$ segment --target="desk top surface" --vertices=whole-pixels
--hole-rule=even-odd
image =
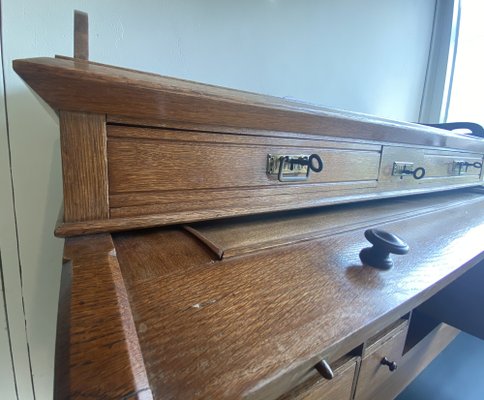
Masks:
[[[483,258],[484,213],[478,211],[484,206],[482,195],[470,192],[458,192],[451,194],[425,196],[421,201],[426,202],[432,197],[434,206],[412,216],[412,208],[418,208],[418,202],[395,202],[393,209],[395,216],[405,211],[405,215],[387,223],[378,220],[379,210],[384,207],[392,209],[391,201],[345,206],[349,209],[356,207],[380,223],[379,227],[403,237],[412,248],[406,256],[394,256],[395,267],[387,272],[361,265],[358,255],[360,250],[368,245],[363,235],[364,228],[341,225],[340,231],[324,237],[219,260],[216,255],[195,237],[177,227],[118,234],[113,237],[120,268],[126,287],[148,379],[155,398],[214,398],[263,397],[264,385],[283,380],[296,371],[307,370],[322,357],[334,358],[349,351],[361,342],[361,338],[373,334],[391,321],[408,312]],[[320,210],[328,219],[341,212],[345,205]],[[454,206],[448,202],[453,195],[455,202]],[[372,226],[369,216],[367,225]]]

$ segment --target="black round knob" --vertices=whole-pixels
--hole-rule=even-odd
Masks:
[[[389,370],[392,372],[396,370],[397,369],[397,365],[396,362],[388,360],[385,356],[381,361],[381,364],[384,365],[388,366]]]
[[[396,254],[403,255],[409,252],[409,246],[402,239],[395,235],[379,229],[367,229],[364,234],[367,240],[374,245],[372,247],[363,249],[360,253],[360,258],[363,263],[380,269],[389,269],[393,266],[393,262],[389,254]]]

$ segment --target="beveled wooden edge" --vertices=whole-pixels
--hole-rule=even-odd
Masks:
[[[118,263],[112,238],[108,234],[66,239],[64,257],[68,262],[63,265],[61,292],[59,303],[58,330],[56,348],[55,383],[55,399],[79,398],[94,399],[100,398],[152,399],[151,393],[127,293]]]
[[[220,260],[222,259],[224,255],[224,251],[222,247],[216,243],[209,239],[201,232],[195,228],[192,227],[188,225],[183,225],[183,228],[197,238],[209,248],[218,258]]]
[[[234,90],[89,62],[84,60],[46,57],[17,60],[13,62],[14,70],[54,109],[153,119],[162,121],[167,120],[209,124],[215,121],[220,125],[242,128],[290,131],[339,137],[374,140],[396,143],[405,143],[479,151],[484,151],[484,141],[454,134],[447,131],[415,124],[395,121],[363,114],[333,110],[309,104]]]
[[[55,228],[55,235],[59,237],[68,237],[94,233],[115,232],[132,229],[139,229],[176,224],[187,224],[204,220],[256,214],[266,212],[275,212],[285,210],[289,208],[282,204],[272,204],[274,205],[250,209],[233,207],[213,210],[209,209],[203,210],[173,212],[164,214],[160,214],[146,215],[122,218],[113,218],[109,219],[67,223],[67,222],[62,223]],[[336,197],[317,199],[312,200],[300,205],[300,208],[308,208],[334,204],[336,203],[341,204],[352,202],[379,199],[449,190],[449,187],[441,187],[431,188],[427,187],[410,191],[396,191],[365,193],[354,195],[343,195]],[[453,189],[479,186],[482,183],[467,183],[460,185],[456,185],[451,188]]]

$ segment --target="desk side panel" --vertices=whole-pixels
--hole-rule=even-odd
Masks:
[[[66,240],[65,257],[68,261],[64,266],[60,301],[55,373],[55,399],[76,398],[90,399],[109,398],[152,399],[151,394],[126,291],[110,235],[94,235]]]

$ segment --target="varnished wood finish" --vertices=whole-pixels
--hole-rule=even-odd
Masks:
[[[90,233],[111,232],[167,225],[193,222],[220,218],[287,210],[287,205],[284,201],[286,196],[281,195],[278,202],[269,201],[257,207],[251,206],[251,199],[243,198],[236,200],[242,204],[237,206],[235,200],[231,202],[220,202],[227,207],[206,210],[204,205],[199,209],[184,209],[174,206],[175,210],[166,212],[167,206],[163,204],[148,207],[148,215],[136,215],[136,208],[133,214],[133,207],[125,214],[116,213],[124,208],[111,209],[111,219],[63,223],[56,227],[55,234],[60,237],[76,236]],[[389,198],[419,194],[423,193],[444,191],[450,189],[456,189],[474,186],[476,183],[466,183],[462,184],[448,185],[442,187],[413,189],[408,191],[392,191],[380,193],[367,189],[354,190],[351,195],[346,191],[327,192],[336,197],[328,197],[303,194],[298,196],[299,205],[303,208],[345,203],[375,199]],[[142,213],[147,212],[147,206],[141,206]]]
[[[128,287],[135,282],[146,281],[177,272],[181,265],[185,271],[189,269],[203,269],[214,262],[214,256],[205,246],[201,246],[198,241],[185,232],[177,228],[165,228],[131,232],[116,236],[117,256]],[[160,251],[154,253],[152,249],[159,249]],[[149,260],[144,259],[148,256]]]
[[[160,141],[110,139],[108,149],[108,157],[110,176],[110,189],[111,193],[204,189],[259,188],[257,187],[286,185],[286,192],[290,192],[291,182],[280,182],[276,179],[269,179],[266,172],[267,154],[308,154],[317,153],[323,160],[326,168],[320,173],[311,173],[305,184],[328,182],[361,181],[377,180],[380,152],[332,150],[295,147],[285,148],[275,143],[270,146],[258,146],[251,144],[245,146],[212,144],[168,142]],[[351,165],[351,168],[342,168],[342,165]]]
[[[362,114],[331,110],[312,105],[103,65],[80,59],[87,56],[87,21],[79,17],[76,26],[77,58],[40,58],[14,61],[14,68],[38,94],[60,113],[64,181],[65,217],[55,234],[65,236],[140,228],[325,205],[482,185],[482,168],[471,167],[460,174],[455,174],[451,167],[454,160],[483,163],[484,141],[425,126],[387,120]],[[311,173],[305,182],[283,182],[266,174],[267,154],[315,154],[323,157],[324,167],[322,173]],[[393,161],[412,161],[428,170],[425,178],[417,181],[408,175],[402,179],[391,175]]]
[[[403,190],[411,188],[441,185],[449,185],[461,183],[479,183],[480,179],[481,168],[469,168],[467,172],[463,170],[461,175],[452,174],[452,165],[453,161],[482,162],[482,154],[474,153],[468,153],[453,151],[442,151],[423,149],[412,149],[412,151],[405,147],[391,146],[384,146],[382,154],[379,178],[379,186],[380,190]],[[423,167],[426,172],[423,179],[417,180],[410,176],[392,176],[393,163],[396,161],[414,163],[414,168]]]
[[[323,378],[315,371],[312,376],[292,390],[279,398],[277,400],[351,400],[353,384],[356,375],[359,357],[353,357],[349,359],[346,356],[343,363],[334,366],[334,378],[330,380]]]
[[[454,208],[380,225],[384,229],[403,237],[410,244],[411,252],[406,256],[395,257],[393,270],[382,272],[360,264],[358,252],[367,245],[361,229],[271,250],[214,262],[205,258],[199,266],[189,262],[169,265],[169,271],[155,266],[160,264],[158,253],[162,252],[163,234],[134,257],[130,255],[130,239],[119,233],[114,239],[129,291],[129,297],[151,388],[155,398],[233,398],[270,399],[283,394],[322,358],[334,359],[349,352],[393,321],[413,309],[483,259],[484,215],[478,214],[472,219],[467,218],[469,208],[462,203]],[[142,273],[128,273],[142,268],[157,272],[144,279]],[[484,206],[484,199],[472,205],[472,210]],[[405,205],[395,204],[395,210],[401,212]],[[138,233],[137,242],[142,242],[143,233]],[[124,240],[123,246],[117,246],[119,240]],[[463,249],[459,244],[464,242],[468,244]]]
[[[75,222],[93,220],[100,220],[109,218],[108,178],[107,171],[105,116],[101,115],[64,111],[60,113],[61,147],[63,167],[64,203],[64,222]]]
[[[316,149],[331,149],[369,151],[380,152],[382,147],[381,145],[363,141],[340,138],[322,137],[315,135],[299,135],[295,134],[289,137],[282,135],[281,132],[271,132],[259,130],[248,134],[243,130],[239,131],[235,130],[227,133],[219,132],[215,129],[209,132],[195,129],[186,130],[180,129],[160,129],[132,126],[108,124],[108,138],[157,140],[175,142],[182,144],[189,144],[195,142],[209,144],[223,144],[243,146],[273,146],[294,148],[298,147]]]
[[[430,194],[416,197],[412,196],[358,204],[333,206],[327,212],[323,212],[319,209],[287,212],[282,215],[278,214],[240,218],[229,221],[208,221],[184,226],[185,229],[203,241],[219,258],[236,256],[254,251],[273,248],[329,236],[346,231],[373,227],[396,220],[400,220],[454,207],[459,204],[466,204],[471,208],[473,202],[480,202],[483,196],[478,193],[449,191],[438,195]],[[396,205],[401,207],[396,211]]]
[[[64,257],[70,261],[64,265],[60,325],[56,354],[56,378],[55,399],[75,398],[90,399],[152,399],[151,394],[126,291],[119,267],[113,243],[109,235],[93,235],[88,237],[75,238],[66,240]],[[69,311],[64,311],[62,307],[67,307]]]
[[[404,136],[406,143],[442,147],[455,147],[459,149],[484,152],[484,143],[476,139],[467,139],[443,130],[406,123],[401,123],[362,114],[337,111],[302,103],[170,78],[73,59],[34,58],[14,61],[14,70],[55,110],[82,110],[86,112],[160,120],[214,124],[222,126],[324,135],[328,136],[392,142],[400,142]]]
[[[341,111],[88,62],[87,18],[76,18],[75,58],[40,58],[14,61],[14,69],[60,116],[64,185],[64,221],[55,232],[60,235],[93,234],[67,240],[60,303],[55,377],[56,398],[224,399],[329,398],[371,398],[392,382],[389,393],[394,393],[413,377],[410,366],[418,370],[443,346],[426,338],[416,344],[429,326],[414,330],[405,355],[401,357],[408,322],[403,319],[419,306],[446,311],[453,286],[484,261],[484,214],[475,211],[484,207],[483,194],[466,192],[334,207],[312,211],[195,225],[166,227],[136,232],[96,235],[91,233],[149,227],[422,193],[482,185],[483,170],[473,167],[458,175],[452,169],[453,161],[483,162],[484,142],[432,128]],[[409,255],[394,257],[395,268],[384,272],[361,264],[357,254],[368,245],[362,231],[377,226],[402,237],[411,247]],[[320,154],[326,166],[321,174],[311,173],[306,182],[281,182],[266,174],[266,154],[302,154]],[[428,172],[423,180],[391,176],[394,161],[411,161]],[[335,363],[336,377],[327,383],[316,376],[314,366],[323,359]],[[403,374],[383,374],[382,356],[404,363]],[[484,329],[481,323],[474,324],[478,334]],[[428,350],[423,359],[415,349]]]

